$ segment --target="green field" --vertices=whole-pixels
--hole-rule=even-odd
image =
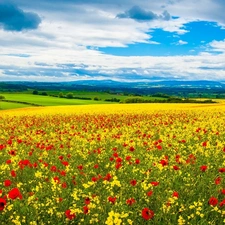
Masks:
[[[35,104],[41,106],[48,106],[69,105],[79,105],[100,104],[112,104],[116,102],[109,102],[104,100],[109,99],[115,98],[118,99],[122,101],[126,99],[132,97],[130,96],[126,96],[101,92],[95,92],[77,91],[73,91],[73,96],[76,97],[89,98],[93,99],[96,97],[100,100],[93,100],[73,99],[61,98],[57,97],[47,96],[38,95],[34,95],[31,93],[4,93],[0,94],[4,96],[6,101],[7,100],[12,101],[16,101],[15,103],[13,102],[1,102],[0,105],[0,109],[10,109],[15,108],[29,107],[33,106],[28,104]],[[47,95],[58,95],[59,93],[60,92],[54,91],[47,91]],[[142,98],[145,99],[159,99],[161,98],[153,97],[148,97],[146,96]],[[68,92],[64,92],[65,97]],[[27,104],[21,104],[23,103],[29,103]]]
[[[0,110],[5,109],[3,110],[18,108],[33,107],[25,104],[16,103],[6,102],[1,102],[0,100]]]

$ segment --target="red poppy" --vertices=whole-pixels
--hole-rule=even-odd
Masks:
[[[133,187],[134,186],[137,184],[137,181],[135,180],[131,180],[130,183]]]
[[[57,167],[55,166],[53,166],[49,169],[53,172],[56,172],[57,171]]]
[[[108,201],[112,203],[113,204],[115,204],[116,198],[117,197],[110,197],[112,196],[108,197]]]
[[[135,163],[138,164],[140,164],[140,160],[139,159],[135,159]]]
[[[132,145],[129,150],[130,150],[132,153],[135,149]]]
[[[4,182],[4,186],[7,187],[11,185],[11,181],[9,180],[5,180]]]
[[[149,182],[154,186],[158,186],[159,184],[159,182],[155,181],[151,181],[153,182]]]
[[[176,165],[174,165],[173,168],[175,170],[179,170],[180,168]]]
[[[211,197],[208,202],[209,205],[216,206],[218,203],[218,199],[214,197]]]
[[[131,205],[135,203],[137,201],[133,198],[129,198],[131,199],[126,200],[126,204],[131,206]]]
[[[150,191],[148,191],[147,194],[148,197],[152,196],[153,192],[152,190]]]
[[[126,156],[126,160],[129,161],[131,158],[131,156]]]
[[[148,220],[152,219],[154,216],[154,212],[148,208],[144,208],[142,211],[142,215],[143,219]]]
[[[221,192],[221,194],[225,194],[225,189],[222,189]]]
[[[86,206],[84,206],[83,209],[84,214],[88,214],[89,208]]]
[[[14,177],[16,177],[16,173],[13,169],[11,172],[11,176]]]
[[[221,183],[222,178],[221,177],[217,177],[215,180],[215,184],[218,185]]]
[[[225,172],[225,168],[219,168],[219,172],[224,173]]]
[[[11,160],[9,159],[10,160],[6,160],[6,164],[11,164]]]
[[[76,217],[75,213],[71,213],[71,209],[70,211],[69,209],[65,211],[65,213],[66,217],[70,220],[74,219]]]
[[[70,164],[66,161],[62,161],[61,163],[65,166],[68,166]]]
[[[160,162],[160,163],[163,167],[167,165],[168,165],[168,161],[164,159],[163,158]]]
[[[84,201],[86,205],[89,205],[91,201],[89,197],[85,198],[85,201]]]
[[[180,198],[179,197],[179,193],[177,192],[173,192],[172,197]]]
[[[206,165],[202,165],[200,168],[201,171],[204,172],[206,171],[208,167]]]
[[[225,199],[223,200],[219,203],[219,206],[222,207],[225,205]]]
[[[62,188],[67,188],[67,183],[65,182],[62,183]]]
[[[4,210],[4,208],[6,204],[6,200],[4,198],[0,198],[0,211]]]
[[[19,190],[18,188],[14,188],[8,192],[8,197],[11,199],[16,199],[17,198],[22,199],[22,195]]]

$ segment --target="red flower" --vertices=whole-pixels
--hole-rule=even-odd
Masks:
[[[219,177],[215,179],[215,184],[218,185],[221,183],[222,178],[220,177]]]
[[[164,159],[163,158],[160,162],[160,163],[163,167],[167,165],[168,165],[168,161]]]
[[[0,198],[0,211],[4,210],[4,208],[6,204],[6,200],[4,198]]]
[[[16,177],[16,173],[13,169],[11,172],[11,176],[14,177]]]
[[[149,182],[154,186],[158,186],[159,184],[159,182],[155,181],[151,181],[153,182]]]
[[[49,169],[53,172],[56,172],[57,171],[57,167],[55,166],[53,166]]]
[[[74,219],[76,217],[75,213],[71,213],[71,209],[70,211],[69,209],[65,211],[65,213],[66,217],[70,220]]]
[[[222,189],[221,192],[221,194],[225,194],[225,189]]]
[[[13,189],[9,191],[8,196],[10,199],[16,199],[17,198],[22,199],[22,194],[20,192],[18,188],[13,188]]]
[[[154,212],[148,208],[144,208],[142,211],[142,215],[143,219],[148,220],[152,219],[154,216]]]
[[[11,164],[11,160],[9,159],[10,160],[6,160],[6,164]]]
[[[133,198],[129,198],[131,199],[126,200],[126,204],[131,206],[131,205],[135,203],[137,201]]]
[[[129,161],[131,158],[131,156],[126,156],[126,160]]]
[[[225,168],[219,168],[219,172],[223,173],[224,171],[225,173]]]
[[[175,170],[179,170],[180,168],[178,166],[174,165],[173,168]]]
[[[4,186],[7,187],[11,185],[11,181],[9,180],[5,180],[4,182]]]
[[[130,150],[132,153],[135,149],[132,145],[129,150]]]
[[[70,164],[66,161],[62,161],[61,163],[65,166],[68,166]]]
[[[207,142],[206,141],[202,143],[202,146],[205,147],[207,146]]]
[[[225,205],[225,199],[223,200],[219,203],[219,206],[222,207]]]
[[[84,214],[88,214],[89,209],[88,208],[87,206],[84,206],[83,209]]]
[[[113,204],[115,204],[116,198],[117,197],[110,197],[112,196],[108,197],[108,201],[112,203]]]
[[[140,164],[140,160],[139,159],[135,159],[135,163],[138,164]]]
[[[62,183],[62,188],[67,188],[67,183],[65,182]]]
[[[152,190],[150,191],[148,191],[147,194],[148,197],[152,196],[153,192]]]
[[[179,197],[179,193],[177,192],[173,192],[172,197],[180,198]]]
[[[201,171],[204,172],[206,171],[208,167],[206,165],[202,165],[200,168]]]
[[[214,197],[211,197],[208,202],[209,205],[216,206],[218,203],[218,199]]]
[[[131,180],[130,183],[133,187],[134,186],[137,184],[137,181],[135,180]]]
[[[84,201],[86,205],[90,204],[91,201],[89,197],[85,198],[85,201]]]

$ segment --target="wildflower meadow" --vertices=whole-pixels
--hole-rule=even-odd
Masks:
[[[21,109],[1,111],[0,118],[0,218],[1,224],[30,225],[43,224],[104,224],[109,225],[132,224],[136,225],[143,224],[179,224],[212,224],[216,225],[225,224],[225,107],[222,103],[213,105],[175,104],[156,104],[72,106]]]

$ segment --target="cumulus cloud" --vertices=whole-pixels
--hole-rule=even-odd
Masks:
[[[184,45],[188,44],[188,42],[181,40],[180,39],[177,43],[177,45]]]
[[[161,19],[164,20],[170,20],[171,17],[169,13],[166,11],[163,12],[162,15],[158,15],[151,11],[147,11],[138,6],[133,6],[132,8],[127,11],[126,11],[123,13],[121,13],[117,14],[117,18],[130,18],[139,21],[148,21]]]
[[[0,27],[7,31],[17,31],[30,30],[37,29],[39,25],[41,22],[41,18],[35,13],[30,12],[26,12],[19,8],[15,5],[8,3],[0,3]]]

